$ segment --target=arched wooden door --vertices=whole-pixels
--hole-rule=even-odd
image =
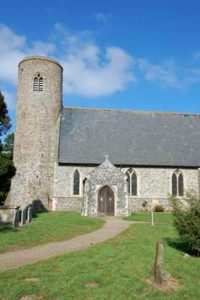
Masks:
[[[98,198],[98,214],[101,215],[106,215],[113,216],[114,214],[114,194],[112,190],[107,186],[105,186],[99,191]]]

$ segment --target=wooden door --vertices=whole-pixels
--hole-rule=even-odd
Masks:
[[[107,186],[105,186],[99,191],[98,200],[98,211],[99,215],[108,215],[113,216],[114,214],[114,194],[112,190]]]

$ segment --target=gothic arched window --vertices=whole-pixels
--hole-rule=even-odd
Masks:
[[[176,173],[173,173],[172,178],[172,195],[175,196],[177,195],[177,177]]]
[[[131,178],[131,183],[132,181],[131,187],[131,191],[132,195],[135,195],[133,196],[137,195],[137,177],[135,173],[136,172],[133,172]]]
[[[128,194],[132,196],[136,196],[137,194],[137,176],[135,172],[131,169],[130,169],[126,172],[127,178],[127,184],[128,190]]]
[[[33,91],[39,91],[37,92],[42,91],[43,91],[43,77],[39,74],[41,73],[37,73],[35,77],[34,76],[33,85]]]
[[[178,190],[179,196],[183,196],[184,195],[184,191],[183,176],[181,172],[178,177]]]
[[[75,195],[79,195],[80,193],[80,175],[78,170],[75,170],[73,176],[73,194]]]
[[[175,196],[183,196],[184,194],[184,181],[183,174],[179,171],[175,171],[172,176],[172,195]]]
[[[126,174],[127,176],[127,187],[128,195],[130,195],[130,174],[127,170]]]

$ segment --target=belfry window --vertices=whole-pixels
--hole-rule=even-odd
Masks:
[[[128,194],[131,196],[136,196],[137,194],[137,176],[135,172],[131,169],[130,169],[126,172],[127,178],[127,182]]]
[[[37,92],[42,91],[43,91],[43,77],[39,74],[41,73],[37,73],[35,77],[34,76],[33,85],[33,91],[39,91]]]
[[[183,174],[179,171],[178,170],[174,172],[172,176],[172,195],[175,196],[183,196],[184,194],[184,181]]]
[[[73,194],[75,195],[79,195],[80,193],[80,175],[78,170],[75,170],[73,176]]]

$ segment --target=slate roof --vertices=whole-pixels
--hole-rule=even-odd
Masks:
[[[200,115],[188,114],[148,112],[117,110],[94,109],[64,108],[62,112],[60,127],[59,149],[58,162],[69,164],[100,164],[108,153],[110,161],[115,165],[152,166],[196,167],[200,166]]]

